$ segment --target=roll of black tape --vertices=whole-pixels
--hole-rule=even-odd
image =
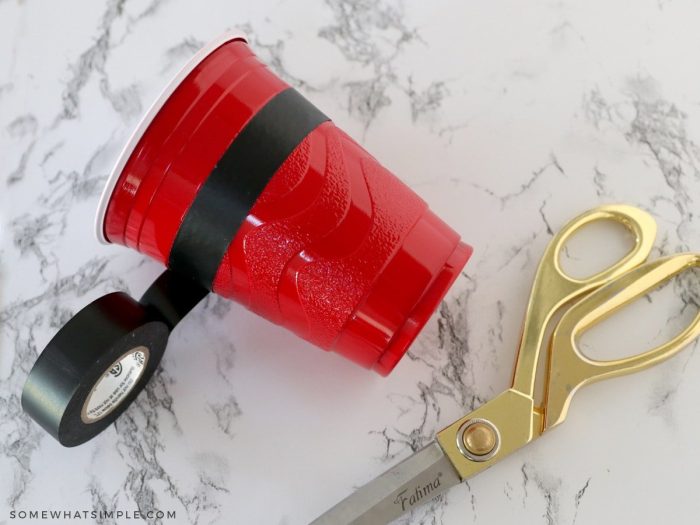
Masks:
[[[165,351],[170,332],[185,315],[206,295],[207,291],[191,281],[166,271],[153,283],[139,303],[123,292],[111,293],[96,300],[77,313],[54,337],[40,355],[30,373],[23,389],[21,402],[24,410],[64,446],[76,446],[91,439],[114,422],[143,389],[155,371]]]

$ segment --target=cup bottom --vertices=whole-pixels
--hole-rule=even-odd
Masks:
[[[410,346],[437,308],[451,286],[459,275],[471,255],[473,250],[469,245],[459,242],[439,273],[433,282],[408,316],[405,322],[395,334],[384,352],[372,368],[382,376],[386,376],[390,373],[405,354]]]

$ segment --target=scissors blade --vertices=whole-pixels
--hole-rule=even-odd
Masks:
[[[460,483],[460,477],[438,443],[433,442],[362,487],[315,520],[309,525],[378,525],[388,523],[414,508],[428,501],[449,488]]]

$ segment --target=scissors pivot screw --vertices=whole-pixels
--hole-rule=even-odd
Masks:
[[[480,462],[486,461],[494,456],[497,452],[500,445],[500,436],[498,430],[490,421],[480,418],[474,418],[465,422],[457,432],[457,445],[461,453],[470,460]]]

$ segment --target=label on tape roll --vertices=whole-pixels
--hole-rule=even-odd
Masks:
[[[133,349],[114,362],[110,368],[97,382],[86,399],[81,412],[82,421],[89,424],[98,421],[108,414],[122,402],[137,383],[144,371],[149,357],[149,349],[143,345]]]

